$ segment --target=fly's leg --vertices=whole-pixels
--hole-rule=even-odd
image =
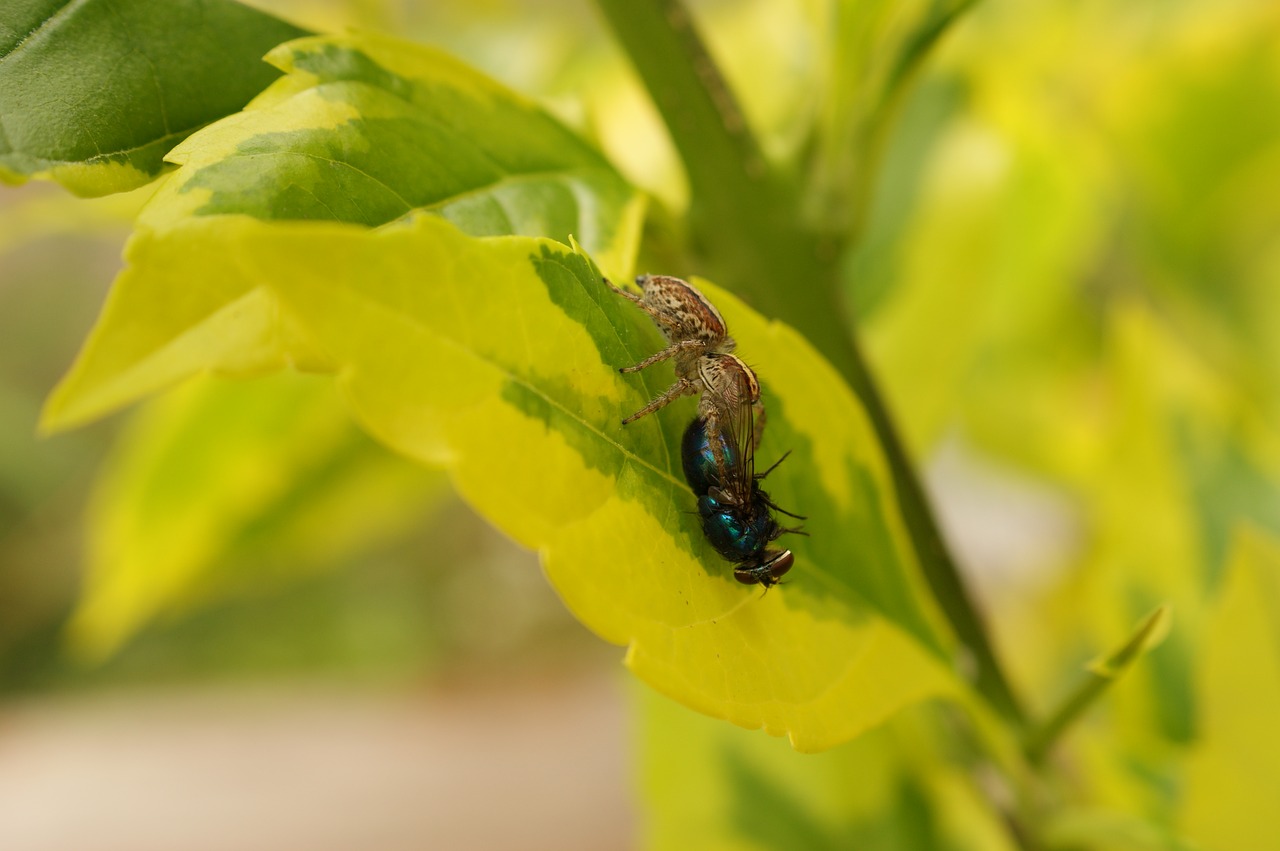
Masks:
[[[803,520],[808,519],[807,516],[799,515],[781,508],[766,496],[762,492],[760,495],[763,499],[764,504],[775,511],[793,518]],[[799,530],[786,529],[785,531],[795,532]]]
[[[762,473],[754,475],[757,481],[762,480],[765,478],[776,468],[791,454],[791,450],[787,450],[781,457]],[[791,515],[795,517],[799,515]]]
[[[672,344],[665,349],[632,366],[620,368],[619,372],[626,374],[637,372],[654,364],[678,355],[683,352],[691,350],[700,350],[705,349],[705,343],[697,340],[682,340]]]
[[[686,379],[678,379],[666,392],[652,400],[646,406],[622,420],[623,425],[627,425],[642,417],[659,410],[680,397],[696,392],[696,387],[694,383]]]
[[[705,431],[716,467],[720,482],[724,483],[730,480],[723,433],[721,427],[722,417],[727,418],[731,416],[723,406],[724,398],[705,385],[705,376],[703,376],[705,388],[698,405],[698,416],[705,422]]]

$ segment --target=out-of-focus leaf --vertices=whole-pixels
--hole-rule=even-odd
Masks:
[[[1109,757],[1091,759],[1081,775],[1109,816],[1151,827],[1170,824],[1176,812],[1176,749],[1195,741],[1201,718],[1193,675],[1205,601],[1214,594],[1227,536],[1243,516],[1263,525],[1274,523],[1275,427],[1277,279],[1275,223],[1277,149],[1270,114],[1255,117],[1245,104],[1275,103],[1277,15],[1263,4],[1221,9],[1194,3],[1148,19],[1152,7],[1142,3],[1119,12],[1104,4],[1051,4],[1009,16],[974,16],[982,38],[957,40],[954,69],[966,85],[968,114],[947,132],[915,215],[897,248],[902,276],[872,319],[871,346],[895,405],[922,452],[957,423],[984,450],[1049,474],[1077,494],[1087,535],[1085,552],[1049,616],[1026,618],[1040,636],[1008,643],[1011,655],[1051,646],[1055,659],[1024,657],[1015,665],[1039,679],[1031,694],[1063,690],[1053,673],[1073,670],[1104,642],[1161,601],[1170,600],[1177,618],[1168,640],[1113,689],[1090,745]],[[1152,27],[1125,24],[1137,14]]]
[[[1192,410],[1202,417],[1220,416],[1222,401],[1211,375],[1168,329],[1140,305],[1128,303],[1112,307],[1105,355],[1109,369],[1097,379],[1107,387],[1105,440],[1076,473],[1091,499],[1088,517],[1094,536],[1087,562],[1074,580],[1087,587],[1080,610],[1084,624],[1100,641],[1121,631],[1158,604],[1168,602],[1176,616],[1167,639],[1133,675],[1113,686],[1113,728],[1135,756],[1161,751],[1168,742],[1185,743],[1195,736],[1197,707],[1191,674],[1208,585],[1200,565],[1196,523],[1179,462],[1178,420]]]
[[[894,287],[903,282],[902,263],[913,243],[905,238],[923,198],[932,156],[936,155],[939,143],[947,138],[947,126],[965,99],[963,86],[956,77],[926,81],[905,103],[901,120],[894,125],[871,190],[865,224],[843,263],[849,302],[859,323],[864,324],[890,295]]]
[[[846,0],[835,4],[835,32],[826,50],[826,85],[813,160],[815,175],[812,209],[823,228],[836,231],[860,225],[866,201],[877,173],[881,148],[900,100],[913,76],[944,33],[973,4],[973,0],[910,0],[901,3],[882,0]]]
[[[210,264],[188,254],[198,237],[172,232],[193,227],[193,234],[243,226],[243,213],[266,219],[329,219],[377,226],[407,215],[437,214],[473,233],[544,235],[566,241],[571,234],[613,274],[628,270],[636,249],[641,205],[638,197],[599,155],[527,101],[435,51],[379,38],[309,38],[280,47],[268,57],[289,73],[246,110],[191,137],[171,155],[184,164],[142,213],[140,231],[127,248],[128,267],[117,280],[98,324],[75,365],[50,398],[42,425],[47,429],[67,428],[91,420],[187,375],[207,369],[246,375],[290,362],[323,367],[280,313],[269,291],[245,284],[244,274],[210,274]],[[435,270],[423,268],[416,275],[429,282]]]
[[[645,847],[652,850],[697,848],[712,851],[746,851],[764,848],[802,848],[817,851],[857,848],[897,851],[944,849],[951,851],[1003,851],[1017,847],[963,766],[933,763],[930,751],[946,738],[926,711],[908,711],[854,741],[819,755],[798,754],[778,742],[704,719],[650,691],[637,692],[634,700],[639,714],[640,785]]]
[[[100,195],[132,189],[151,180],[161,171],[165,154],[189,133],[244,106],[279,74],[260,60],[271,47],[304,34],[302,29],[230,0],[90,0],[71,4],[47,0],[3,0],[0,9],[0,178],[12,181],[47,175],[79,195]]]
[[[1188,27],[1142,61],[1127,84],[1115,92],[1110,108],[1133,183],[1134,252],[1145,271],[1143,285],[1160,298],[1169,322],[1195,341],[1204,358],[1273,407],[1280,401],[1280,368],[1274,358],[1276,279],[1266,274],[1266,254],[1274,249],[1280,214],[1280,194],[1265,190],[1280,181],[1280,110],[1268,107],[1280,100],[1280,73],[1275,64],[1275,46],[1280,36],[1280,17],[1262,4],[1224,32]]]
[[[522,544],[542,551],[548,576],[573,613],[605,639],[629,646],[627,663],[648,682],[703,712],[789,736],[798,748],[819,749],[850,738],[909,703],[936,694],[962,695],[949,667],[949,645],[893,508],[889,477],[864,414],[828,365],[788,328],[766,322],[715,288],[707,287],[748,356],[759,366],[770,419],[760,458],[773,459],[789,448],[793,456],[770,477],[770,494],[781,504],[807,513],[810,536],[790,542],[798,561],[788,585],[765,593],[739,585],[702,537],[681,472],[677,446],[693,405],[685,402],[624,429],[619,416],[641,406],[666,380],[618,376],[617,370],[662,347],[649,319],[609,291],[585,257],[547,239],[468,237],[436,217],[374,232],[341,225],[262,223],[205,235],[200,263],[231,256],[245,286],[270,287],[336,366],[349,402],[364,426],[399,452],[449,468],[458,490],[483,514]],[[420,269],[435,270],[429,287],[419,282]]]
[[[1277,338],[1270,330],[1280,312],[1280,288],[1274,287],[1276,194],[1259,190],[1280,180],[1275,119],[1270,110],[1246,110],[1241,103],[1274,103],[1279,82],[1268,50],[1280,32],[1274,9],[1248,4],[1226,11],[1190,3],[1143,26],[1129,26],[1130,15],[1146,16],[1143,3],[1119,11],[1101,4],[1051,4],[998,15],[978,11],[948,48],[945,70],[965,91],[965,111],[943,137],[909,226],[882,252],[894,255],[899,279],[872,327],[871,348],[912,440],[925,449],[957,419],[983,448],[1070,481],[1077,478],[1106,437],[1108,396],[1097,375],[1104,318],[1113,305],[1135,298],[1148,302],[1155,314],[1253,404],[1276,411]]]
[[[66,479],[76,472],[91,468],[95,456],[92,439],[82,436],[67,435],[55,445],[37,441],[32,432],[33,424],[38,414],[39,398],[0,381],[0,467],[0,542],[17,525],[28,519],[27,515],[53,496],[58,486],[65,486]]]
[[[1089,419],[1062,417],[1059,412],[1079,394],[1075,383],[1090,343],[1091,319],[1075,289],[1081,253],[1097,245],[1097,221],[1087,179],[1052,147],[1033,137],[1017,147],[979,123],[954,124],[937,144],[934,166],[921,181],[923,194],[895,249],[884,245],[899,277],[865,328],[867,345],[911,443],[925,451],[962,417],[979,445],[1054,469],[1071,469],[1088,448],[1087,437],[1073,434],[1090,424]]]
[[[1100,429],[1095,451],[1081,454],[1073,479],[1089,500],[1085,517],[1092,536],[1086,555],[1057,595],[1052,626],[1057,627],[1060,658],[1038,662],[1051,670],[1066,670],[1145,610],[1163,601],[1170,601],[1174,624],[1164,643],[1150,652],[1139,667],[1112,686],[1097,723],[1084,724],[1072,738],[1072,757],[1080,761],[1091,807],[1067,815],[1053,828],[1084,844],[1108,847],[1178,847],[1173,827],[1180,805],[1176,790],[1180,750],[1195,741],[1203,723],[1203,697],[1194,680],[1207,602],[1219,584],[1205,560],[1206,548],[1193,491],[1197,484],[1185,465],[1189,421],[1208,427],[1199,436],[1220,434],[1232,411],[1218,378],[1146,305],[1126,302],[1112,306],[1100,360],[1107,365],[1096,374]],[[1108,845],[1099,837],[1114,829]]]
[[[1203,700],[1201,734],[1189,759],[1180,822],[1187,834],[1208,851],[1260,851],[1274,847],[1275,835],[1268,825],[1268,816],[1280,796],[1280,738],[1276,734],[1276,719],[1280,717],[1280,543],[1245,530],[1238,538],[1222,594],[1207,619],[1204,646],[1196,677],[1197,691]]]
[[[1043,839],[1052,848],[1087,848],[1093,851],[1200,851],[1199,846],[1179,836],[1168,827],[1123,812],[1068,808],[1049,817],[1043,831]]]
[[[90,199],[76,198],[55,190],[42,191],[43,187],[33,185],[29,188],[14,190],[6,194],[0,208],[0,256],[12,251],[30,250],[33,243],[46,239],[70,240],[92,236],[116,237],[118,245],[127,237],[131,223],[153,192],[151,187]]]
[[[1199,524],[1202,571],[1207,588],[1216,588],[1225,569],[1234,532],[1241,522],[1248,522],[1280,538],[1280,438],[1273,426],[1265,421],[1259,429],[1245,428],[1239,422],[1229,431],[1204,418],[1187,411],[1176,424],[1179,454]]]
[[[261,589],[299,572],[334,563],[348,554],[402,532],[414,523],[445,490],[443,480],[385,452],[354,427],[326,379],[285,375],[250,383],[198,382],[155,402],[138,417],[115,448],[99,481],[89,521],[87,583],[70,628],[77,647],[86,657],[107,656],[149,620],[222,596],[244,584]]]

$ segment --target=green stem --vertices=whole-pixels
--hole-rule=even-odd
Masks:
[[[840,294],[838,267],[839,248],[802,228],[797,180],[786,180],[768,165],[732,94],[694,28],[688,12],[678,0],[596,0],[656,103],[684,164],[691,189],[691,227],[715,275],[730,282],[754,307],[801,330],[838,370],[864,403],[892,470],[898,501],[925,576],[947,619],[973,658],[975,687],[996,710],[1021,727],[1024,715],[999,665],[982,622],[941,535],[931,507],[870,372],[850,334]]]

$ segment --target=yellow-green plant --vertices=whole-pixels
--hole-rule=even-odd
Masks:
[[[706,47],[689,9],[674,0],[597,0],[658,110],[687,180],[687,204],[650,201],[595,144],[534,102],[438,50],[383,36],[313,34],[228,0],[89,0],[70,6],[0,2],[0,177],[50,177],[80,195],[104,195],[160,182],[141,212],[98,325],[42,413],[45,430],[71,429],[204,373],[256,379],[239,391],[190,384],[136,427],[95,505],[86,593],[70,627],[82,648],[107,653],[152,615],[220,578],[209,567],[271,524],[294,557],[407,522],[437,486],[382,466],[367,436],[447,476],[471,507],[541,557],[548,579],[577,619],[619,646],[639,679],[700,714],[789,738],[791,748],[639,694],[650,845],[675,848],[1271,848],[1265,803],[1280,793],[1280,686],[1279,481],[1280,265],[1280,186],[1280,16],[1261,5],[1222,12],[1052,4],[1031,11],[957,0],[817,4],[807,96],[756,127]],[[625,428],[619,422],[665,386],[663,376],[617,372],[662,347],[656,330],[601,282],[631,276],[638,270],[696,276],[760,376],[768,423],[760,457],[793,456],[768,478],[771,495],[808,516],[789,583],[764,595],[739,585],[701,536],[678,456],[689,409],[679,404]],[[923,488],[918,460],[957,429],[970,444],[1055,482],[1079,503],[1084,542],[1048,593],[998,617],[999,648]],[[330,532],[335,503],[298,508],[293,495],[344,488],[366,494],[371,521]],[[187,452],[214,512],[191,512],[174,474]],[[284,370],[333,376],[354,430],[320,380],[261,379]],[[1095,52],[1084,61],[1062,46],[1087,42]]]

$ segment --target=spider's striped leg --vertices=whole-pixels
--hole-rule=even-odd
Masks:
[[[660,409],[682,396],[696,392],[696,385],[691,381],[682,378],[678,380],[660,396],[655,398],[638,411],[622,420],[624,426]]]
[[[632,366],[620,368],[619,373],[631,373],[639,371],[654,364],[678,355],[685,351],[705,349],[705,343],[695,340],[682,340],[671,344],[665,349]]]

